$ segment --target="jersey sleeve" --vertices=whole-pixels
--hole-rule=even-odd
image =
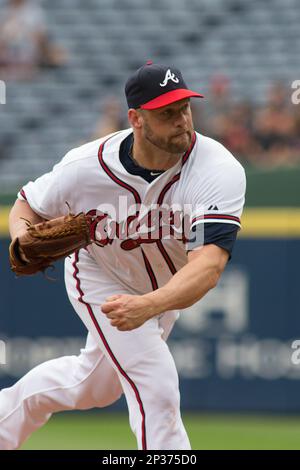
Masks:
[[[95,164],[98,169],[98,151],[101,143],[116,133],[114,133],[91,142],[82,145],[69,151],[58,164],[56,164],[50,172],[43,175],[35,180],[28,183],[19,191],[18,196],[19,200],[26,200],[34,212],[48,220],[68,214],[70,208],[72,212],[77,213],[84,210],[82,188],[85,188],[85,195],[87,185],[92,179],[95,169]]]
[[[194,179],[194,184],[191,190],[191,228],[187,245],[187,250],[190,251],[204,245],[212,243],[225,249],[231,254],[238,232],[241,227],[241,217],[245,200],[246,180],[244,170],[240,164],[236,161],[230,165],[214,168],[212,173],[208,176],[206,180]]]
[[[33,211],[43,218],[48,220],[67,214],[69,209],[66,203],[70,204],[72,210],[72,194],[71,190],[72,184],[76,189],[76,183],[77,179],[76,174],[72,165],[64,165],[64,158],[61,162],[54,166],[53,170],[41,176],[34,181],[29,182],[18,192],[18,199],[27,201]]]

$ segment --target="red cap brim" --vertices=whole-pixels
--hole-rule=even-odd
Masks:
[[[186,89],[177,89],[168,92],[140,106],[141,109],[150,110],[160,108],[180,100],[192,97],[204,98],[204,96],[200,94],[190,90]]]

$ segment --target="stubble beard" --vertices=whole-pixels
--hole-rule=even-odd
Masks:
[[[192,133],[189,129],[185,135],[185,139],[178,143],[174,142],[174,138],[169,138],[171,139],[166,140],[157,136],[151,129],[148,123],[144,123],[144,138],[157,148],[171,154],[177,155],[181,155],[185,153],[189,148],[191,144],[192,138]]]

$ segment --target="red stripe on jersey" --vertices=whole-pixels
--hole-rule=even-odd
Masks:
[[[127,190],[132,193],[135,200],[136,204],[141,204],[141,198],[139,194],[136,189],[131,186],[117,177],[108,167],[103,159],[103,152],[105,144],[111,137],[102,143],[99,149],[98,155],[99,161],[103,169],[114,182]],[[146,269],[150,279],[153,290],[155,290],[159,287],[154,273],[150,263],[148,259],[143,250],[142,249],[142,253],[145,264]]]
[[[27,201],[27,199],[24,189],[21,189],[20,193],[23,198]]]
[[[152,289],[154,290],[158,289],[158,283],[150,263],[141,246],[141,249],[145,265],[146,269],[151,281]]]
[[[162,241],[161,240],[157,242],[156,242],[158,248],[166,262],[170,270],[173,275],[177,272],[176,268],[174,264],[163,245]],[[180,179],[181,171],[175,175],[170,182],[168,182],[161,192],[158,199],[158,205],[161,205],[166,194],[173,184],[177,182]],[[194,147],[196,140],[196,133],[194,133],[192,140],[191,146],[185,154],[182,159],[182,168],[183,166],[187,161]]]
[[[166,192],[169,190],[172,185],[180,179],[181,171],[180,169],[180,172],[175,175],[170,182],[166,184],[166,185],[161,192],[158,199],[158,204],[161,205],[165,196]],[[186,152],[182,158],[182,168],[187,161],[194,147],[196,140],[196,135],[194,132],[191,145],[187,152]]]
[[[190,147],[183,157],[182,167],[183,165],[184,167],[184,165],[188,159],[193,149],[196,142],[196,134],[195,132],[192,138],[192,142]]]
[[[173,275],[177,272],[177,270],[175,266],[167,252],[161,240],[160,240],[156,242],[157,244],[157,246],[165,260],[170,270]]]
[[[106,164],[103,159],[103,152],[105,144],[113,137],[110,137],[110,138],[103,142],[99,148],[98,157],[100,164],[109,177],[117,184],[131,192],[133,194],[136,204],[141,204],[141,198],[139,194],[136,189],[131,186],[117,177],[109,168]]]

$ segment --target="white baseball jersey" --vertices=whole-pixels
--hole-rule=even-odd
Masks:
[[[76,278],[82,276],[85,284],[85,297],[88,302],[97,303],[97,286],[103,274],[135,294],[142,294],[162,286],[187,262],[187,249],[194,244],[186,242],[192,227],[202,225],[233,229],[239,228],[245,193],[245,176],[243,168],[227,149],[211,138],[195,133],[190,148],[176,165],[164,172],[149,172],[155,177],[151,183],[137,174],[132,174],[130,167],[124,163],[121,155],[122,143],[132,137],[132,130],[128,129],[84,145],[70,151],[52,171],[27,184],[19,194],[19,198],[25,198],[33,210],[46,220],[68,213],[67,201],[73,213],[84,212],[98,216],[93,227],[94,243],[66,260],[66,282],[69,296],[78,299]],[[202,231],[203,243],[215,242],[206,237]],[[183,230],[184,213],[188,216],[188,221]],[[223,237],[219,232],[216,240]]]

